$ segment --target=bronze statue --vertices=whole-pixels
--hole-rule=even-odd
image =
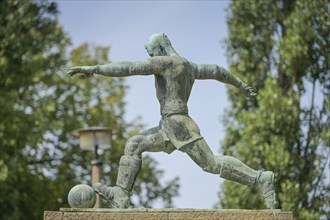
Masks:
[[[127,142],[125,148],[125,153],[120,160],[119,168],[116,186],[112,187],[107,187],[99,183],[94,185],[95,191],[117,208],[127,208],[130,203],[130,196],[132,188],[141,166],[142,152],[158,152],[162,151],[170,153],[177,149],[188,154],[191,159],[205,171],[214,174],[218,174],[222,178],[256,188],[265,201],[267,208],[272,209],[276,208],[277,204],[275,189],[275,176],[273,172],[269,171],[257,171],[247,166],[239,160],[229,156],[215,156],[202,136],[198,127],[194,121],[189,117],[187,103],[195,80],[212,79],[225,83],[233,85],[239,89],[248,97],[256,97],[254,90],[239,79],[223,68],[216,65],[202,64],[195,64],[182,57],[174,50],[168,37],[163,33],[155,33],[149,39],[145,47],[151,58],[144,61],[136,62],[117,62],[103,65],[89,66],[80,66],[71,68],[68,74],[72,76],[78,73],[82,74],[79,78],[87,78],[97,74],[113,77],[118,77],[138,75],[154,75],[157,97],[160,104],[161,120],[158,126],[147,130],[138,135],[131,137]]]

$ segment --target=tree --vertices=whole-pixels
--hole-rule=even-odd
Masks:
[[[228,17],[229,37],[226,42],[231,71],[258,90],[258,100],[247,100],[234,89],[228,88],[229,99],[232,103],[223,120],[226,127],[226,135],[223,145],[223,154],[232,155],[247,163],[250,167],[275,171],[278,175],[278,195],[281,209],[294,211],[294,215],[300,219],[316,219],[322,216],[330,217],[329,209],[330,191],[329,179],[330,131],[330,56],[330,26],[329,22],[330,6],[329,1],[315,0],[289,1],[281,0],[275,1],[262,1],[233,1],[230,6],[230,12]],[[220,205],[224,208],[264,208],[263,203],[256,195],[254,191],[231,182],[226,181],[219,194],[221,199]]]
[[[35,161],[31,158],[41,161],[44,152],[38,150],[46,133],[48,116],[51,112],[47,105],[46,88],[50,87],[52,75],[65,63],[63,52],[68,43],[68,39],[58,24],[56,17],[57,10],[55,3],[41,2],[37,3],[28,1],[0,1],[0,94],[0,101],[1,105],[0,112],[0,150],[1,172],[8,170],[0,182],[0,200],[1,218],[6,219],[36,219],[45,207],[54,205],[53,200],[48,200],[47,196],[52,192],[50,180],[37,169],[30,169],[30,165]]]
[[[65,56],[69,43],[69,38],[57,21],[57,7],[55,3],[44,1],[18,1],[11,0],[0,2],[0,101],[1,105],[0,112],[0,205],[1,219],[41,219],[44,210],[56,210],[62,207],[67,207],[67,194],[71,187],[78,183],[89,183],[90,177],[90,162],[93,155],[89,152],[80,152],[77,140],[69,133],[77,128],[95,125],[113,127],[117,132],[113,139],[113,146],[108,152],[104,152],[103,160],[110,163],[105,166],[105,179],[114,184],[119,158],[122,154],[125,142],[127,138],[141,129],[142,125],[138,122],[128,122],[124,121],[125,105],[123,99],[127,87],[122,79],[112,79],[96,78],[86,81],[73,79],[64,74],[71,65],[103,63],[108,61],[109,47],[92,46],[85,44],[73,50],[69,59]],[[144,164],[135,189],[139,196],[135,206],[145,205],[149,207],[158,199],[162,200],[165,206],[172,206],[172,197],[177,195],[178,183],[176,178],[166,183],[161,183],[162,170],[157,169],[157,163],[151,158],[147,157]],[[144,186],[142,182],[150,182]],[[142,198],[143,193],[148,197]]]

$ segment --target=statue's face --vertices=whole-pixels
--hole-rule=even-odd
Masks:
[[[154,34],[150,37],[149,37],[148,41],[145,46],[145,48],[150,56],[152,57],[155,56],[162,56],[164,55],[160,48],[160,34],[156,33],[158,34]]]

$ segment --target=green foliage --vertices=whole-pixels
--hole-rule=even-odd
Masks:
[[[230,8],[230,14],[228,18],[229,31],[228,48],[228,55],[231,66],[231,71],[258,90],[258,97],[256,101],[248,100],[234,88],[229,88],[229,98],[233,104],[227,111],[224,120],[227,132],[223,145],[223,152],[238,158],[253,168],[271,170],[278,174],[278,193],[281,209],[294,211],[294,215],[300,219],[316,219],[322,216],[330,217],[329,157],[330,153],[330,83],[330,44],[330,6],[329,2],[320,0],[286,1],[265,1],[232,1]],[[265,208],[262,201],[258,198],[253,190],[237,184],[226,181],[219,195],[221,199],[220,205],[224,208]]]
[[[67,200],[67,194],[71,187],[78,183],[90,183],[90,162],[93,157],[93,152],[82,152],[78,146],[78,140],[69,133],[73,130],[81,127],[100,126],[112,127],[117,133],[113,136],[113,145],[111,149],[104,152],[102,158],[105,163],[104,168],[104,180],[109,184],[114,184],[117,172],[119,158],[123,153],[125,143],[128,137],[137,133],[142,127],[138,121],[128,123],[124,119],[124,110],[125,104],[123,100],[127,87],[121,78],[115,78],[96,77],[86,80],[78,80],[70,77],[65,74],[69,66],[78,65],[92,65],[98,63],[108,63],[109,47],[101,47],[84,44],[72,51],[69,63],[64,54],[69,44],[69,39],[57,22],[57,4],[44,1],[0,1],[0,105],[0,207],[1,219],[41,219],[44,210],[57,210],[61,207],[68,207]],[[159,183],[162,176],[162,171],[156,168],[157,164],[151,158],[147,157],[143,166],[135,192],[146,192],[147,197],[143,198],[141,193],[136,196],[140,199],[132,205],[138,206],[147,203],[151,207],[156,200],[162,200],[165,206],[172,206],[171,198],[177,195],[178,185],[177,178],[166,184]],[[148,186],[142,185],[142,181],[151,181]]]
[[[43,143],[43,137],[51,124],[44,123],[52,112],[45,108],[47,101],[45,88],[51,86],[51,79],[60,66],[65,64],[62,54],[69,40],[59,26],[56,17],[56,4],[44,2],[36,3],[28,1],[0,1],[0,8],[0,105],[0,160],[3,161],[1,172],[7,171],[7,176],[5,180],[0,182],[0,202],[1,218],[6,219],[35,219],[41,217],[41,213],[44,208],[54,206],[54,199],[51,199],[54,186],[48,178],[44,175],[40,169],[30,169],[31,164],[42,160],[50,152],[37,150]]]

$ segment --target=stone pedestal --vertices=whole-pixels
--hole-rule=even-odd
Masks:
[[[74,220],[78,219],[95,220],[156,220],[204,220],[208,219],[229,220],[293,220],[292,212],[288,211],[274,210],[245,210],[233,209],[229,210],[207,209],[83,209],[61,208],[60,211],[44,211],[44,220]]]

